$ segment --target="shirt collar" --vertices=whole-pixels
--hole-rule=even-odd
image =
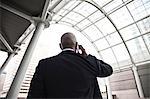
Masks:
[[[74,49],[70,48],[66,48],[61,51],[74,51]]]

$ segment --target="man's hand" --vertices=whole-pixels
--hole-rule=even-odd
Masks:
[[[79,45],[79,49],[81,50],[81,56],[86,57],[87,55],[86,51],[85,50],[82,45]]]

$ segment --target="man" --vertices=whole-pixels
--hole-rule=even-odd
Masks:
[[[36,69],[36,71],[31,82],[30,89],[28,94],[28,98],[83,98],[83,99],[87,98],[94,99],[94,98],[98,99],[102,99],[96,77],[106,77],[111,75],[113,71],[111,66],[105,63],[101,60],[99,60],[95,57],[91,55],[87,55],[83,47],[82,46],[78,46],[75,36],[71,33],[65,33],[61,38],[61,42],[60,46],[62,50],[62,52],[56,56],[41,60],[40,61]],[[78,49],[79,47],[82,52],[81,54],[78,53]]]

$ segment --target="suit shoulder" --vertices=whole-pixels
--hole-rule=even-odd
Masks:
[[[54,56],[42,59],[38,62],[42,62],[40,63],[46,62],[52,60],[53,60],[59,55],[55,55],[57,56]]]
[[[98,59],[96,57],[90,54],[87,56],[87,59],[92,59],[90,58],[94,59]]]

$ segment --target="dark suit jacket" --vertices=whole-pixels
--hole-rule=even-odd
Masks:
[[[89,98],[91,99],[96,98],[102,99],[101,96],[98,85],[96,77],[104,77],[108,76],[112,74],[112,70],[111,66],[107,64],[100,60],[97,60],[96,57],[90,55],[85,58],[83,57],[79,54],[77,54],[72,51],[64,51],[62,52],[56,56],[49,58],[41,60],[38,65],[36,69],[36,71],[31,82],[29,91],[28,96],[28,98]]]

